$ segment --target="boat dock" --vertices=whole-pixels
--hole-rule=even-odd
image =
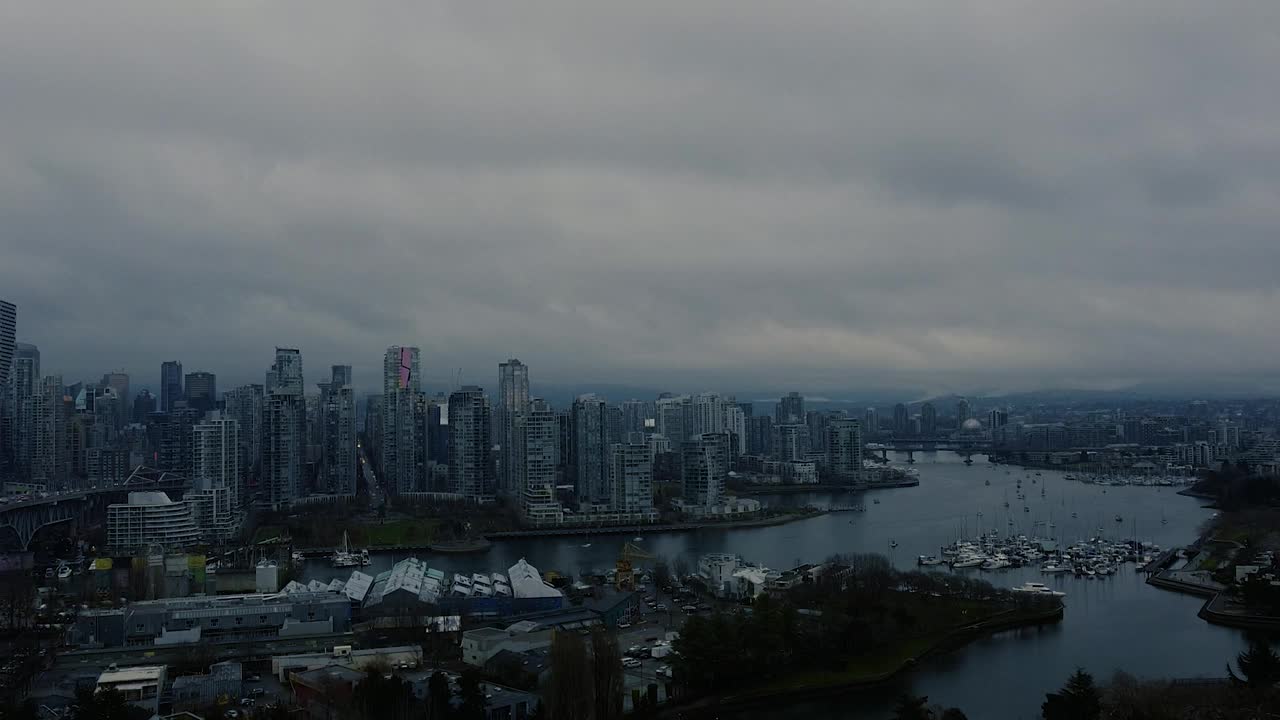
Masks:
[[[1163,552],[1149,563],[1138,569],[1141,572],[1149,574],[1159,572],[1167,568],[1176,558],[1179,550],[1175,548]]]

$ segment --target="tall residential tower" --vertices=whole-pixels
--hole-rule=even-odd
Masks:
[[[384,353],[381,449],[381,468],[386,486],[391,492],[404,493],[422,490],[420,484],[425,475],[425,451],[423,436],[416,431],[420,425],[415,416],[420,407],[419,348],[404,346],[390,346]]]
[[[527,412],[529,403],[529,389],[528,366],[513,358],[499,365],[499,378],[497,404],[494,408],[494,439],[499,446],[497,477],[499,493],[510,496],[519,495],[521,481],[524,475],[523,445],[516,436],[516,427],[522,415]]]
[[[262,480],[258,501],[261,506],[275,510],[287,508],[304,494],[303,473],[306,437],[306,419],[302,363],[299,349],[277,348],[275,362],[267,373],[263,417],[264,434]]]

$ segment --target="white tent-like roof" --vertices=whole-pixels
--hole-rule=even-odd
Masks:
[[[545,582],[537,569],[522,558],[508,570],[513,595],[518,598],[562,597],[562,593]]]

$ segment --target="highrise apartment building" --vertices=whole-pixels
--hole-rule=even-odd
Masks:
[[[192,372],[185,375],[185,397],[188,407],[205,412],[215,409],[217,404],[216,374],[208,372]]]
[[[607,506],[613,499],[609,481],[608,452],[610,444],[608,436],[608,414],[606,402],[597,396],[588,394],[580,396],[574,401],[571,412],[572,432],[572,464],[574,468],[576,498],[580,505]]]
[[[287,508],[301,496],[306,436],[306,420],[302,362],[299,349],[276,348],[276,360],[266,375],[267,392],[264,402],[264,435],[262,481],[258,502],[263,507],[277,510]]]
[[[834,419],[827,426],[826,461],[829,472],[843,483],[856,484],[862,482],[862,466],[863,444],[860,422],[853,419]]]
[[[357,450],[355,401],[352,380],[351,366],[336,365],[331,368],[331,378],[329,382],[320,384],[321,457],[319,475],[319,486],[323,492],[336,495],[355,495],[357,479]]]
[[[498,491],[504,495],[515,496],[520,494],[520,486],[524,473],[523,445],[516,436],[516,427],[521,416],[528,410],[529,398],[528,366],[513,358],[499,364],[498,396],[494,409],[494,439],[499,447],[497,462],[497,477]]]
[[[653,509],[652,470],[652,458],[648,444],[642,443],[618,443],[610,446],[609,459],[610,510],[615,513],[626,514],[651,513]]]
[[[727,435],[722,433],[711,433],[699,436],[683,444],[681,452],[681,472],[684,501],[688,506],[707,507],[720,503],[724,496],[724,483],[729,470],[729,440]]]
[[[810,450],[810,444],[809,429],[807,425],[799,424],[774,425],[772,448],[775,460],[795,462],[805,460]]]
[[[450,395],[448,406],[448,420],[450,440],[449,489],[469,499],[477,500],[491,496],[493,489],[493,476],[490,456],[491,446],[490,411],[489,402],[482,389],[476,386],[465,386]]]
[[[797,424],[804,423],[806,415],[804,398],[799,392],[791,392],[786,396],[782,397],[777,404],[775,414],[775,423],[779,425]]]
[[[420,404],[419,349],[415,347],[391,346],[384,353],[381,449],[381,468],[386,487],[397,493],[415,492],[426,488],[420,487],[425,477],[425,451],[423,435],[417,430],[425,424],[417,421],[417,413],[426,409]]]
[[[68,416],[65,389],[60,374],[43,378],[38,391],[33,397],[34,449],[32,460],[31,479],[36,482],[42,482],[54,486],[59,485],[66,479],[70,469],[68,450],[67,424]]]
[[[184,400],[182,365],[181,361],[167,361],[162,363],[161,372],[161,390],[160,409],[165,412],[171,412],[178,401]]]
[[[7,387],[14,355],[16,340],[16,332],[17,310],[16,305],[0,299],[0,390]]]
[[[0,462],[10,463],[15,460],[15,446],[14,437],[17,413],[10,380],[13,370],[16,341],[16,329],[17,309],[14,304],[0,300]]]
[[[194,455],[192,465],[193,492],[185,499],[191,503],[197,523],[207,539],[220,541],[232,539],[240,528],[242,501],[240,494],[240,457],[239,426],[236,420],[215,411],[193,428],[193,445]]]
[[[247,504],[249,499],[247,485],[249,478],[260,477],[262,462],[264,407],[264,386],[260,384],[251,384],[234,388],[223,395],[224,416],[236,420],[239,428],[239,445],[241,474],[240,491],[242,502]]]
[[[31,478],[32,464],[35,451],[35,398],[40,388],[40,352],[35,345],[16,342],[9,386],[9,400],[7,411],[9,418],[7,439],[10,457],[14,459],[20,477],[27,479]]]
[[[525,522],[532,525],[557,524],[563,520],[563,510],[556,496],[556,482],[558,459],[558,426],[557,415],[545,401],[535,399],[530,401],[528,411],[515,418],[513,435],[521,446],[523,477],[520,490],[520,510]]]

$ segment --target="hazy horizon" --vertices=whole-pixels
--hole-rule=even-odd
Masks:
[[[377,388],[382,349],[400,343],[420,346],[425,382],[447,387],[460,367],[464,382],[492,387],[500,360],[514,356],[529,364],[534,384],[607,384],[692,390],[991,394],[1046,389],[1186,388],[1187,396],[1280,392],[1280,323],[1277,99],[1269,71],[1280,57],[1273,6],[1141,1],[1120,6],[921,3],[887,6],[654,2],[619,6],[551,0],[541,3],[401,5],[376,11],[364,5],[13,5],[0,10],[0,297],[19,305],[18,339],[40,346],[45,371],[75,382],[118,367],[153,386],[164,359],[219,374],[219,389],[261,380],[277,345],[301,348],[309,390],[331,364],[353,364],[358,388]]]

